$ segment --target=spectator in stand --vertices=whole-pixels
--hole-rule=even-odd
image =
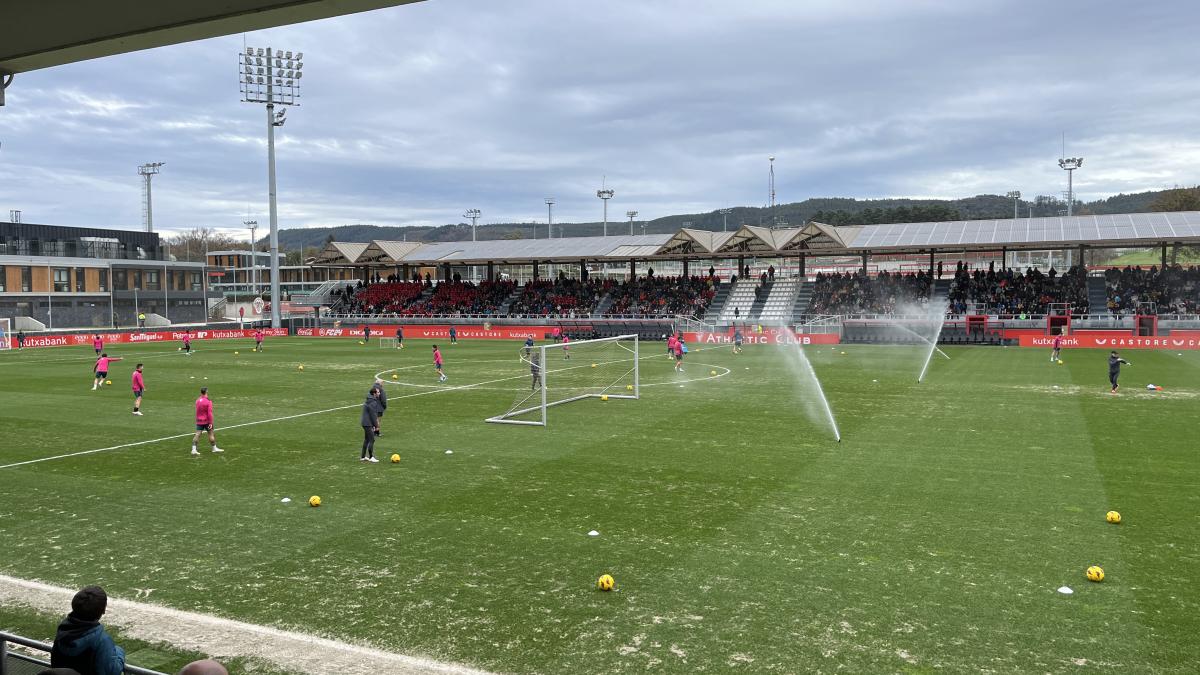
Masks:
[[[702,316],[715,294],[713,287],[700,277],[677,278],[647,277],[629,281],[613,288],[610,292],[611,303],[606,315],[667,316],[687,315],[692,316]]]
[[[107,606],[107,595],[100,586],[86,586],[74,595],[71,604],[71,611],[59,625],[51,652],[51,665],[56,668],[71,668],[83,675],[121,675],[124,670],[125,651],[116,645],[100,623],[101,617],[105,614]]]
[[[912,274],[881,272],[874,277],[858,272],[851,274],[817,274],[809,307],[809,314],[894,314],[901,305],[923,305],[928,302],[931,285],[931,279],[925,271]]]
[[[1052,304],[1066,304],[1073,314],[1085,314],[1088,308],[1085,272],[1081,267],[1073,267],[1061,276],[1053,269],[1053,277],[1034,268],[1027,269],[1024,275],[1009,268],[997,272],[991,264],[986,272],[980,269],[971,272],[965,264],[960,263],[949,291],[950,308],[956,313],[966,313],[969,300],[975,303],[977,312],[1002,315],[1047,314]]]
[[[773,282],[775,275],[775,268],[770,264],[767,271],[767,277],[769,281]]]
[[[1186,267],[1175,265],[1159,269],[1156,265],[1144,270],[1140,266],[1121,269],[1113,268],[1106,270],[1105,275],[1107,297],[1106,308],[1114,315],[1125,315],[1139,313],[1172,314],[1195,314],[1200,312],[1200,267]]]

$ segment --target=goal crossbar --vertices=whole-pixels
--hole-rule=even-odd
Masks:
[[[538,391],[541,400],[535,405],[517,406],[503,414],[487,418],[485,422],[494,423],[545,427],[547,423],[547,410],[552,407],[585,399],[600,398],[633,400],[640,399],[639,354],[638,335],[631,334],[599,339],[574,341],[537,347],[537,357],[521,356],[521,363],[531,367],[537,362]],[[556,375],[575,370],[622,363],[631,361],[630,368],[615,381],[603,386],[591,387],[598,390],[566,396],[557,400],[550,400],[551,387],[547,387],[547,374]],[[555,352],[567,354],[567,350],[599,344],[613,344],[628,351],[630,356],[626,358],[572,366],[550,370],[548,355]],[[540,411],[540,420],[531,420],[514,418]],[[614,388],[624,384],[628,387],[620,393],[608,393]],[[630,377],[631,381],[625,383],[624,377]],[[630,348],[623,343],[633,343]],[[530,396],[523,400],[528,402]],[[537,358],[536,362],[530,358]]]

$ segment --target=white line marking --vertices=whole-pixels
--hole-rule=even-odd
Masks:
[[[180,610],[153,604],[120,599],[110,596],[104,622],[121,627],[129,637],[151,641],[162,641],[182,649],[197,651],[221,659],[241,657],[259,659],[273,663],[287,672],[308,673],[337,673],[351,675],[386,673],[409,675],[436,673],[460,675],[481,675],[485,672],[464,666],[390,652],[366,646],[341,642],[316,636]],[[0,574],[0,604],[7,606],[20,605],[48,613],[62,614],[68,609],[75,590]]]
[[[50,461],[151,444],[194,436],[194,431],[170,436],[95,449],[88,450],[0,465],[0,470]],[[361,406],[360,402],[326,409],[220,427],[214,431],[222,431],[282,421],[354,408]],[[403,399],[474,388],[516,379],[529,378],[527,374],[517,375],[474,383],[393,396],[388,399]],[[558,369],[553,372],[585,367],[580,365]],[[691,350],[697,352],[716,347]],[[713,379],[709,377],[686,381],[695,381],[705,379]],[[653,358],[650,356],[642,356],[643,360]],[[392,371],[381,371],[376,377],[383,373]],[[660,384],[670,384],[675,382],[665,382]],[[657,386],[651,384],[642,386]]]

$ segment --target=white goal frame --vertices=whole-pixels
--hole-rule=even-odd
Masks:
[[[580,400],[605,396],[612,399],[625,399],[636,400],[640,398],[640,351],[639,336],[634,333],[612,337],[550,344],[537,347],[540,359],[539,376],[540,404],[526,407],[488,418],[484,421],[491,423],[547,427],[547,408]],[[610,393],[606,390],[573,396],[556,401],[548,401],[547,389],[548,354],[575,347],[591,344],[623,341],[632,343],[632,360],[633,392],[628,394],[626,389],[618,393]],[[520,420],[512,418],[539,410],[541,414],[540,420]],[[529,365],[529,361],[522,357],[522,363]],[[581,368],[585,366],[573,366],[569,368]],[[558,369],[555,373],[560,373],[565,369]]]
[[[0,350],[7,350],[16,348],[15,338],[12,333],[12,320],[9,318],[0,318]]]

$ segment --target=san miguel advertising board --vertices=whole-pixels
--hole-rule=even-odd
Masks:
[[[1069,335],[1063,337],[1062,344],[1064,348],[1085,348],[1119,350],[1124,349],[1193,350],[1200,349],[1200,331],[1174,331],[1168,336],[1133,336],[1129,332],[1115,331],[1077,331]],[[1019,335],[1019,343],[1021,347],[1053,348],[1054,336],[1038,335]]]
[[[23,344],[24,348],[91,345],[95,335],[99,334],[104,344],[121,344],[181,341],[187,332],[176,330],[170,331],[145,331],[125,333],[86,333],[31,335],[26,336]],[[191,339],[196,340],[251,338],[256,331],[247,329],[213,330],[207,328],[190,331]],[[287,329],[273,329],[267,328],[262,330],[267,336],[279,337],[288,335]]]

